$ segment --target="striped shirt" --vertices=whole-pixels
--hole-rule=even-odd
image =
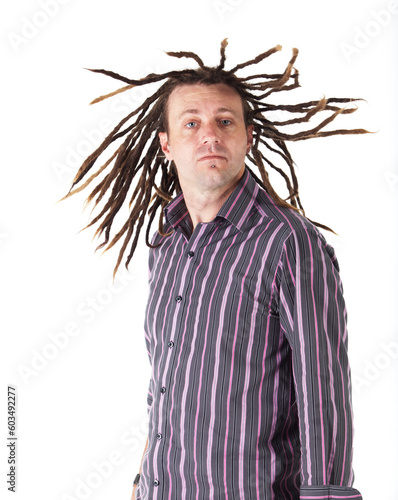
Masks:
[[[292,209],[278,207],[246,170],[237,187],[211,222],[198,224],[192,233],[192,223],[181,192],[165,209],[165,226],[168,236],[155,235],[149,259],[149,295],[145,322],[146,344],[152,369],[148,393],[149,435],[136,498],[143,500],[203,500],[362,499],[361,494],[352,487],[352,417],[350,371],[347,356],[346,312],[338,266],[334,251],[316,227]]]

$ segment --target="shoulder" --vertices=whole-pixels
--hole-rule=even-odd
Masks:
[[[260,188],[256,201],[257,209],[264,215],[266,219],[271,218],[274,226],[281,226],[284,237],[283,245],[286,252],[290,254],[300,254],[299,258],[309,259],[320,252],[326,255],[333,263],[337,270],[339,270],[338,263],[334,249],[327,241],[324,235],[317,226],[296,210],[285,207],[278,206],[270,196],[270,195]]]

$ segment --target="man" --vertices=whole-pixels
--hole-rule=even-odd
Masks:
[[[135,201],[129,220],[108,247],[113,245],[125,232],[131,237],[136,220],[142,226],[141,212],[149,213],[152,222],[157,206],[164,209],[164,218],[150,244],[149,269],[149,296],[146,313],[145,334],[152,371],[148,394],[149,436],[133,493],[134,499],[309,499],[362,498],[352,486],[352,420],[350,375],[347,353],[346,313],[336,255],[316,226],[303,215],[291,159],[283,140],[295,140],[341,132],[319,132],[330,119],[310,131],[287,136],[276,127],[306,121],[318,111],[333,110],[333,117],[344,111],[329,104],[334,100],[290,106],[278,106],[279,110],[305,113],[301,119],[271,121],[262,114],[263,96],[283,88],[292,77],[297,87],[297,73],[292,75],[294,56],[284,74],[267,76],[267,82],[253,83],[262,74],[237,81],[234,70],[224,71],[226,41],[222,42],[221,61],[217,68],[208,68],[192,53],[170,54],[195,58],[201,69],[179,75],[172,74],[155,99],[142,105],[136,122],[123,130],[131,135],[118,149],[113,170],[89,196],[90,200],[98,193],[96,204],[112,184],[112,194],[94,223],[105,216],[98,232],[104,231],[107,244],[113,219],[125,198],[138,165],[148,172],[138,182],[131,199]],[[258,149],[261,142],[288,163],[293,181],[283,174],[289,191],[290,204],[278,196],[270,185],[262,160],[279,171]],[[82,167],[73,183],[78,183],[109,143],[122,135],[119,125]],[[263,185],[245,164],[247,158],[260,168]],[[155,128],[164,160],[149,137]],[[159,186],[155,186],[156,164],[163,172]],[[141,137],[148,148],[145,153],[136,141]],[[158,197],[151,203],[151,186]],[[158,75],[148,75],[147,80],[152,81]]]

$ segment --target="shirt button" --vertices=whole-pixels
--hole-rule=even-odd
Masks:
[[[171,348],[174,346],[174,342],[173,341],[169,341],[168,343],[168,347]]]
[[[189,251],[188,253],[188,257],[192,258],[194,256],[194,252],[193,251]]]
[[[177,296],[175,300],[177,301],[175,302],[179,302],[178,303],[182,301],[182,297],[181,296]]]
[[[162,438],[162,434],[160,433],[159,432],[156,436],[158,440],[161,440]]]
[[[159,484],[159,480],[155,479],[153,482],[154,487],[155,486],[158,486]]]
[[[166,391],[166,388],[163,386],[160,391],[163,395]]]

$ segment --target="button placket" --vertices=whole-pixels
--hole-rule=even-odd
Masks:
[[[205,229],[201,227],[199,232],[195,232],[195,240],[191,237],[188,245],[195,250],[181,249],[183,253],[176,274],[174,293],[179,294],[173,297],[176,302],[175,309],[178,319],[173,329],[167,330],[171,334],[167,343],[163,343],[163,354],[165,358],[165,363],[169,364],[165,377],[162,381],[164,385],[160,389],[160,396],[161,400],[160,405],[162,414],[167,413],[170,402],[171,392],[168,390],[172,388],[172,379],[175,369],[175,356],[178,352],[173,348],[180,345],[180,337],[182,332],[183,324],[184,309],[189,305],[185,299],[189,296],[189,287],[192,286],[192,276],[195,271],[197,260],[197,248],[201,248],[204,244],[204,237],[212,228],[208,227]],[[166,418],[161,419],[165,425],[161,424],[158,428],[158,432],[153,435],[154,441],[154,446],[158,447],[159,453],[162,454],[166,451],[163,445],[166,445],[165,439],[168,434],[168,423]],[[159,478],[155,478],[152,483],[156,488],[160,483]],[[170,337],[174,338],[171,341]]]

